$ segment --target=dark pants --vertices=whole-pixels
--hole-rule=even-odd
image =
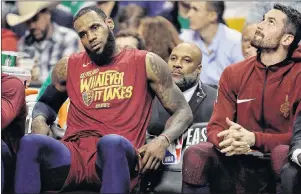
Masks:
[[[69,149],[61,142],[46,136],[33,134],[33,135],[24,136],[20,141],[20,148],[17,154],[17,160],[15,184],[15,193],[38,193],[42,191],[57,191],[61,190],[66,180],[69,173],[71,162],[71,155]],[[129,191],[130,185],[130,170],[136,166],[137,158],[136,152],[131,143],[126,139],[118,135],[108,135],[101,138],[96,145],[91,146],[97,146],[97,152],[96,167],[98,170],[97,175],[102,182],[101,193],[125,193]],[[90,188],[88,184],[86,188]]]
[[[282,193],[285,194],[297,194],[301,193],[301,167],[296,164],[292,162],[288,162],[290,163],[285,164],[283,168],[281,173],[281,177]]]
[[[198,192],[204,191],[205,186],[209,186],[211,193],[265,193],[269,192],[274,193],[276,192],[276,183],[278,183],[278,194],[280,191],[280,172],[282,167],[287,160],[288,146],[279,146],[274,149],[271,154],[271,157],[267,159],[261,159],[254,156],[241,155],[228,157],[216,150],[212,143],[205,142],[189,147],[184,153],[182,174],[183,178],[183,185],[182,189],[183,193]]]
[[[15,166],[15,158],[12,154],[9,148],[6,143],[2,140],[1,141],[1,193],[4,193],[11,192],[11,188],[13,187],[13,183]]]

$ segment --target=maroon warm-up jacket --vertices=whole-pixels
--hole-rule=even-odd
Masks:
[[[254,57],[229,66],[226,68],[221,76],[219,84],[218,97],[214,107],[213,114],[207,128],[208,134],[208,141],[212,143],[219,148],[218,144],[223,140],[216,135],[223,130],[230,128],[226,123],[226,116],[246,129],[255,133],[256,143],[252,149],[258,150],[264,152],[269,152],[278,145],[284,144],[289,145],[292,133],[291,131],[296,112],[301,111],[300,99],[301,101],[301,46],[295,51],[291,60],[285,60],[277,64],[267,67],[261,63],[258,57]]]

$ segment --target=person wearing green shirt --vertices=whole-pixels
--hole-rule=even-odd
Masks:
[[[52,75],[51,71],[48,75],[47,79],[44,81],[40,89],[36,100],[38,101],[44,92],[47,87],[51,82],[51,73]]]
[[[63,8],[70,12],[74,15],[76,14],[79,9],[81,9],[85,2],[83,1],[61,1],[60,5],[62,6],[60,7],[65,7]]]

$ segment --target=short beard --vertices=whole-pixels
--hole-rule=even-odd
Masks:
[[[42,37],[38,39],[36,39],[36,37],[34,35],[34,30],[30,31],[30,33],[32,37],[33,42],[40,42],[46,39],[49,28],[48,25],[45,30],[42,31]]]
[[[280,41],[282,36],[281,34],[280,36],[276,38],[273,42],[268,40],[264,40],[264,36],[261,36],[263,37],[259,40],[255,40],[257,39],[253,38],[250,44],[254,47],[260,51],[274,51],[278,49],[280,45]]]
[[[102,53],[99,54],[96,52],[91,51],[85,47],[85,49],[87,53],[90,58],[95,64],[99,66],[109,64],[111,63],[113,59],[113,55],[115,50],[116,45],[115,44],[115,38],[113,33],[110,29],[109,31],[108,37],[107,39],[107,43],[106,43],[102,52]]]
[[[186,75],[184,76],[183,74],[183,78],[180,80],[174,83],[180,88],[180,90],[183,92],[193,87],[199,80],[199,75],[197,71],[193,71],[195,72]]]

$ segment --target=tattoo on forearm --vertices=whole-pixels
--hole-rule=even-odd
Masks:
[[[174,89],[173,86],[173,82],[170,74],[168,70],[167,65],[164,60],[155,55],[151,53],[150,53],[149,57],[151,70],[153,73],[156,80],[157,81],[151,84],[158,97],[163,104],[165,108],[167,108],[170,113],[173,113],[174,111],[177,107],[177,96],[173,96],[172,94]],[[166,68],[163,68],[165,64]]]
[[[183,110],[181,111],[175,112],[173,116],[169,118],[167,122],[166,121],[165,130],[164,129],[166,135],[167,134],[170,139],[174,140],[180,136],[189,126],[190,125],[190,121],[187,121],[186,117],[188,116],[185,114],[188,114],[187,111]],[[174,129],[175,130],[170,130],[170,129]]]
[[[149,58],[151,62],[151,67],[154,74],[158,77],[162,77],[163,72],[162,71],[161,65],[158,65],[158,61],[156,61],[156,57],[152,54],[151,55],[150,53]]]
[[[53,70],[54,72],[52,74],[52,79],[53,83],[58,83],[64,85],[66,85],[67,73],[67,69],[68,61],[69,57],[63,57],[62,59],[58,61],[58,62]]]
[[[152,72],[152,76],[154,81],[151,84],[152,89],[154,90],[157,96],[166,110],[172,115],[168,120],[165,126],[165,129],[163,133],[167,135],[170,139],[172,141],[178,137],[188,128],[192,121],[192,112],[183,95],[179,88],[173,82],[169,71],[166,63],[159,57],[153,54],[149,54],[150,70]]]

